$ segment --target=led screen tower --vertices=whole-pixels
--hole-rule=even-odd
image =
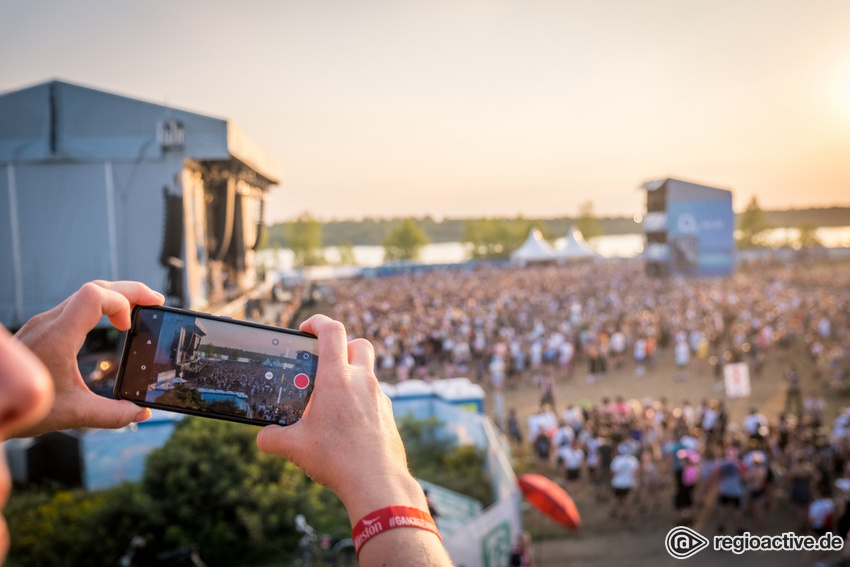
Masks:
[[[646,273],[651,276],[681,275],[696,276],[721,276],[731,274],[734,270],[734,234],[735,219],[732,207],[732,195],[729,191],[668,178],[644,183],[641,187],[647,191],[647,210],[643,224],[647,240],[644,255]]]

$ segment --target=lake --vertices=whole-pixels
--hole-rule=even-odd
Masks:
[[[645,239],[643,234],[625,234],[600,236],[589,240],[588,244],[604,258],[633,258],[642,252]],[[419,259],[425,263],[457,263],[468,259],[465,246],[460,242],[435,243],[424,246]],[[275,250],[265,249],[258,252],[258,264],[271,269],[292,269],[293,253],[287,249],[279,249],[275,257]],[[821,243],[828,247],[850,247],[850,226],[845,227],[827,227],[817,229],[816,234]],[[369,267],[381,265],[383,259],[384,251],[382,246],[353,246],[353,252],[358,265]],[[797,238],[798,234],[797,229],[782,228],[769,231],[767,240],[777,246]],[[336,247],[326,247],[325,258],[332,264],[338,262],[339,256]],[[555,249],[563,246],[567,239],[561,238],[555,241]]]

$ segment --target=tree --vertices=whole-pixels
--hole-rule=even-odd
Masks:
[[[468,220],[465,226],[462,241],[470,247],[470,254],[473,259],[501,259],[508,258],[512,252],[521,246],[532,228],[538,228],[547,240],[552,237],[541,220],[530,220],[520,217],[514,219],[492,219]]]
[[[173,388],[166,391],[159,399],[159,403],[167,405],[174,405],[180,407],[201,411],[205,409],[205,404],[200,393],[195,388],[187,388],[180,383]]]
[[[349,241],[344,244],[337,247],[339,258],[338,264],[342,266],[354,266],[358,265],[354,252],[352,243]]]
[[[738,249],[749,249],[767,246],[766,236],[765,232],[772,228],[766,219],[764,212],[759,205],[756,196],[753,196],[743,213],[738,216],[737,229],[738,227],[737,243]]]
[[[383,240],[382,244],[385,250],[384,261],[413,260],[418,259],[422,247],[429,243],[429,240],[423,229],[411,218],[407,218],[390,230]]]
[[[325,263],[322,248],[322,225],[308,212],[304,212],[294,221],[287,223],[285,232],[289,247],[295,255],[294,264],[298,267],[321,265]]]
[[[256,447],[257,428],[251,426],[198,418],[186,418],[179,423],[168,442],[149,456],[142,487],[155,500],[153,514],[161,528],[153,533],[159,548],[168,549],[190,543],[198,544],[204,561],[210,565],[235,565],[264,564],[263,559],[286,556],[297,547],[298,534],[294,528],[295,515],[302,512],[316,529],[326,533],[347,526],[347,516],[338,499],[329,491],[311,481],[291,463],[281,458],[261,453]]]
[[[480,501],[485,508],[493,502],[493,496],[490,484],[485,474],[485,453],[473,445],[458,445],[454,439],[445,433],[443,422],[433,417],[425,420],[420,420],[408,415],[399,420],[397,424],[405,446],[410,471],[415,477],[466,495]]]
[[[799,234],[797,242],[801,248],[805,248],[823,246],[817,235],[817,226],[809,224],[798,227]]]
[[[587,240],[604,234],[604,230],[599,220],[595,215],[593,211],[594,206],[592,201],[583,202],[579,207],[579,215],[576,221],[576,225],[583,236]]]

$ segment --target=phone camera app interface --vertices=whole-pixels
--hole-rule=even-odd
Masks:
[[[122,393],[129,398],[135,390],[137,400],[159,405],[213,413],[285,425],[298,421],[306,407],[312,389],[318,361],[315,340],[307,337],[171,312],[152,313],[142,310],[137,321],[137,339],[141,346],[131,354],[144,372],[125,375]]]

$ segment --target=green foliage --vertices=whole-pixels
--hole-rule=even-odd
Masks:
[[[288,246],[294,253],[294,264],[298,267],[321,265],[325,264],[322,249],[322,224],[308,212],[304,212],[294,221],[286,224],[285,233]]]
[[[339,259],[338,264],[342,266],[354,266],[358,265],[354,252],[352,243],[349,241],[344,244],[337,247],[337,251],[339,255]]]
[[[385,251],[384,260],[389,261],[418,260],[422,247],[429,243],[429,239],[423,230],[411,217],[403,220],[389,231],[382,242]]]
[[[538,228],[543,234],[545,238],[552,238],[551,233],[541,220],[529,220],[519,217],[515,219],[484,219],[467,221],[462,241],[469,246],[472,259],[499,259],[508,258],[513,251],[520,247],[527,237],[532,228]]]
[[[484,472],[485,457],[484,452],[471,445],[455,445],[454,440],[441,433],[443,423],[436,419],[418,420],[409,415],[399,420],[398,425],[405,447],[410,471],[416,477],[460,493],[481,501],[485,508],[492,503],[493,497],[489,481]]]
[[[5,510],[13,542],[8,561],[9,567],[38,567],[46,565],[102,566],[116,565],[135,535],[145,537],[149,551],[160,552],[191,544],[197,545],[205,562],[210,566],[289,565],[300,535],[294,530],[294,516],[302,512],[318,533],[334,533],[339,537],[348,534],[348,517],[336,495],[312,482],[292,462],[259,452],[256,446],[257,427],[199,418],[181,419],[168,443],[150,454],[143,480],[99,492],[73,491],[16,491]],[[484,455],[472,446],[456,446],[438,433],[441,425],[436,419],[422,422],[406,418],[401,424],[411,471],[418,477],[480,500],[486,507],[492,500],[489,483],[483,472]]]
[[[151,550],[164,551],[192,543],[198,545],[203,559],[209,566],[285,565],[296,548],[299,535],[294,528],[294,516],[301,512],[319,533],[347,533],[348,517],[335,495],[311,481],[291,463],[281,458],[261,453],[256,447],[256,427],[200,418],[186,418],[178,424],[172,437],[163,447],[150,454],[143,483],[125,485],[96,493],[59,491],[55,495],[19,493],[9,503],[7,516],[12,534],[10,565],[21,567],[52,565],[96,566],[117,564],[134,535],[144,536]]]
[[[753,196],[746,208],[745,211],[738,215],[737,226],[739,233],[737,237],[737,247],[740,249],[748,249],[762,247],[766,246],[765,233],[772,228],[771,224],[767,221],[764,211],[760,208],[756,196]]]
[[[799,234],[797,242],[800,248],[805,248],[823,246],[819,239],[816,232],[818,227],[808,224],[799,226],[798,228]]]
[[[378,246],[392,226],[398,223],[400,219],[380,219],[366,218],[362,220],[346,220],[322,222],[322,241],[325,246],[361,245]],[[847,226],[850,215],[850,207],[833,207],[829,208],[774,211],[764,211],[768,224],[779,227],[797,227],[808,224],[819,227],[832,226]],[[427,216],[417,220],[432,243],[462,242],[467,223],[485,220],[481,218],[459,219],[446,218],[439,221]],[[603,235],[640,234],[642,228],[634,222],[633,215],[621,217],[595,217]],[[289,247],[286,232],[287,223],[272,224],[264,231],[267,236],[263,241],[262,248]],[[580,219],[573,217],[556,217],[540,220],[541,226],[545,226],[549,233],[563,237]],[[590,238],[590,234],[583,232],[585,238]],[[505,219],[509,221],[522,219]]]
[[[165,392],[159,399],[159,403],[166,405],[175,405],[179,407],[196,410],[205,410],[205,403],[200,393],[195,389],[186,387],[179,384],[173,388]]]
[[[270,555],[286,554],[296,547],[298,536],[293,527],[295,514],[303,513],[317,530],[328,528],[328,515],[335,517],[333,525],[345,524],[347,518],[338,500],[320,494],[326,490],[310,481],[299,469],[286,460],[259,452],[256,448],[256,427],[212,420],[186,419],[181,422],[169,442],[149,457],[143,484],[146,493],[157,495],[157,514],[165,528],[160,534],[165,548],[194,543],[198,544],[208,564],[233,565]],[[323,510],[331,501],[333,510]]]
[[[12,541],[9,564],[20,567],[51,565],[71,565],[85,567],[117,564],[118,558],[124,553],[133,535],[146,533],[149,523],[149,503],[138,485],[125,484],[105,492],[91,493],[80,490],[71,491],[63,490],[50,494],[43,492],[17,494],[11,501],[6,511]]]
[[[599,220],[595,215],[593,211],[593,205],[592,201],[588,201],[581,204],[579,208],[579,215],[576,221],[576,226],[582,234],[587,240],[604,234],[604,230]]]

